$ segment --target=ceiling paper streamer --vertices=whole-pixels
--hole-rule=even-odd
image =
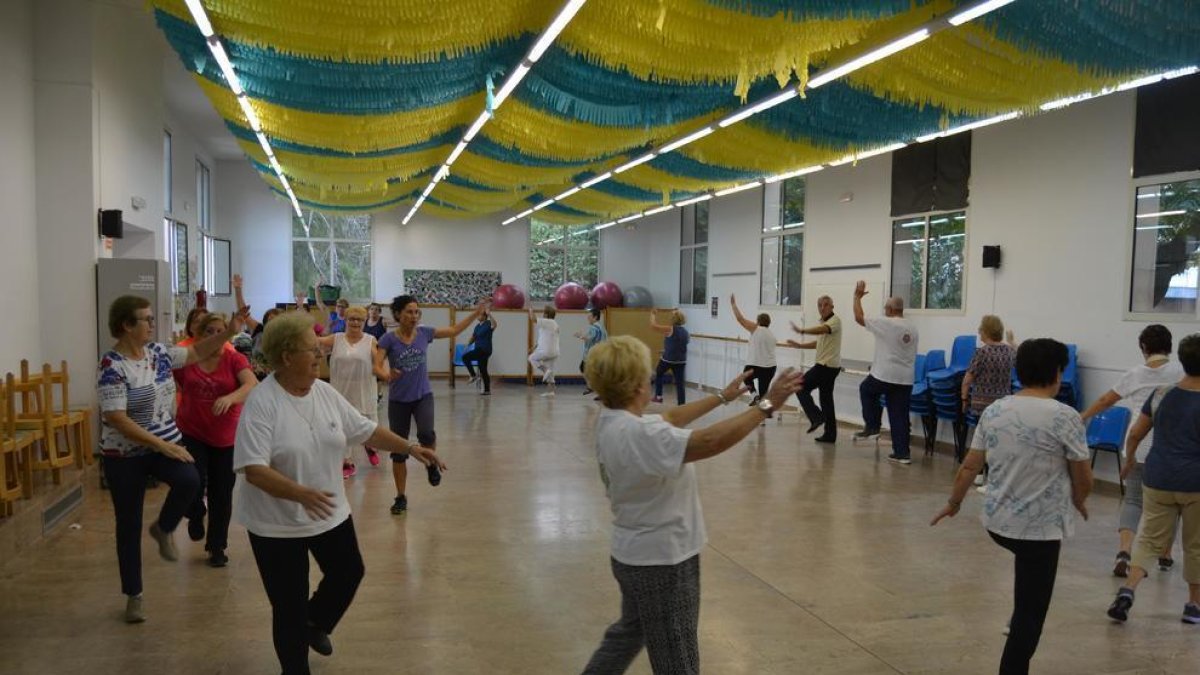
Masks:
[[[957,0],[592,0],[585,4],[451,167],[450,176],[436,186],[421,211],[449,219],[493,217],[499,221],[729,115],[744,105],[803,84],[817,72],[881,45],[966,4]],[[562,6],[561,0],[203,0],[203,4],[297,199],[305,206],[337,212],[410,208],[490,99],[513,71]],[[539,210],[539,218],[562,224],[597,223],[760,178],[831,161],[1015,110],[1034,114],[1044,102],[1102,90],[1143,76],[1200,64],[1200,3],[1177,0],[1017,0],[974,21],[944,30],[905,50]],[[149,0],[157,24],[272,190],[285,192],[182,0]]]

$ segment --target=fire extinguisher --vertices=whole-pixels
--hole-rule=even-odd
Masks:
[[[195,305],[196,309],[207,310],[207,291],[202,287],[196,291],[195,298]]]

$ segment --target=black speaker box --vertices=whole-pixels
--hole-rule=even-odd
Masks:
[[[982,264],[984,268],[999,268],[1001,265],[1001,248],[997,245],[993,246],[983,245]]]
[[[99,210],[98,216],[100,236],[104,237],[119,238],[123,238],[123,212],[120,210]]]

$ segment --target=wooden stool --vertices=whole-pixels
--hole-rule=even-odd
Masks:
[[[0,516],[10,516],[13,511],[12,502],[19,498],[29,499],[32,494],[32,447],[43,439],[43,432],[37,429],[26,431],[18,430],[16,426],[15,398],[13,394],[15,387],[15,379],[12,373],[8,373],[0,391]]]

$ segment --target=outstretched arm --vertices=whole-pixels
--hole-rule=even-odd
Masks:
[[[752,333],[757,329],[757,323],[748,320],[741,312],[736,302],[736,298],[734,294],[731,294],[730,299],[731,306],[737,321],[747,330]]]
[[[684,458],[684,463],[702,460],[720,454],[740,441],[763,421],[763,414],[756,406],[742,413],[693,432],[688,440]],[[775,379],[765,397],[778,409],[793,394],[801,388],[804,379],[800,372],[790,368],[785,370]],[[690,406],[705,405],[705,412],[715,406],[716,397],[706,397],[705,401],[681,406],[675,410],[686,410]],[[739,391],[744,390],[736,380],[725,391],[737,386]]]
[[[657,332],[661,333],[665,336],[669,336],[672,331],[673,326],[661,324],[657,322],[657,309],[651,309],[649,323],[651,329]]]
[[[1120,401],[1122,397],[1113,390],[1109,390],[1087,408],[1081,415],[1082,421],[1086,425],[1091,418],[1097,414],[1106,410]]]
[[[234,274],[232,279],[235,297],[235,306],[239,308],[248,305],[244,300],[243,289],[243,280],[240,274]],[[260,323],[251,316],[248,315],[245,322],[247,327],[252,331],[256,329]]]
[[[862,304],[862,297],[868,294],[865,281],[861,280],[857,282],[854,294],[853,308],[855,320],[859,325],[865,326],[865,316]]]
[[[448,338],[457,336],[473,324],[486,309],[488,304],[486,300],[480,302],[476,307],[473,312],[462,320],[451,326],[436,328],[434,332],[434,338]]]
[[[798,326],[793,322],[789,322],[793,331],[799,334],[806,335],[815,335],[830,334],[833,332],[827,324],[820,324],[807,328],[802,328]]]

